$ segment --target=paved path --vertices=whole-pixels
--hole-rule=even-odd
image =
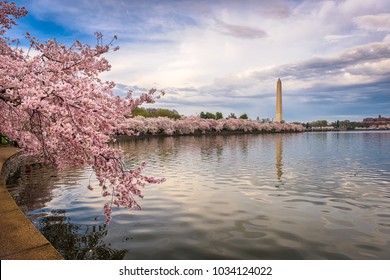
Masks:
[[[8,260],[6,259],[16,260],[20,259],[27,260],[49,260],[64,259],[40,232],[32,224],[18,207],[6,188],[3,179],[0,174],[0,260]],[[19,149],[7,146],[0,146],[0,172],[5,161],[10,157],[19,151]]]

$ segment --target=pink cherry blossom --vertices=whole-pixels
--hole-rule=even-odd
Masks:
[[[110,70],[110,65],[103,55],[118,48],[113,46],[113,41],[106,45],[103,44],[103,34],[96,33],[98,45],[92,47],[77,41],[69,47],[54,40],[50,40],[44,43],[27,33],[26,37],[30,42],[30,47],[38,54],[33,57],[19,49],[11,47],[11,40],[4,35],[15,24],[15,20],[27,14],[25,9],[16,7],[14,3],[1,1],[0,9],[0,133],[17,142],[27,155],[32,155],[42,162],[61,168],[68,166],[77,167],[87,165],[91,165],[102,188],[102,195],[110,198],[110,202],[104,206],[107,224],[111,219],[111,205],[123,206],[131,209],[140,208],[135,199],[142,196],[141,189],[148,183],[160,183],[165,180],[141,175],[147,164],[134,169],[127,169],[122,160],[122,151],[108,144],[114,141],[117,134],[133,135],[132,126],[133,120],[128,117],[135,108],[145,102],[150,103],[154,102],[156,90],[153,89],[135,99],[130,91],[125,99],[117,97],[113,94],[114,82],[103,82],[99,77],[100,73]]]
[[[228,132],[237,133],[258,133],[281,132],[303,132],[304,128],[302,125],[286,123],[279,123],[273,122],[261,123],[255,120],[233,119],[234,118],[214,120],[216,119],[204,119],[197,117],[182,117],[181,119],[175,120],[166,117],[152,118],[146,118],[142,116],[136,116],[130,120],[130,127],[133,132],[136,132],[141,135],[184,135],[198,133],[204,134],[207,133]]]

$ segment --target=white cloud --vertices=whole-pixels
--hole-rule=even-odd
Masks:
[[[252,109],[254,118],[257,110],[264,110],[266,116],[272,115],[276,79],[281,76],[287,96],[292,103],[333,100],[337,91],[345,88],[381,81],[389,74],[388,46],[390,26],[390,2],[381,0],[359,1],[352,0],[306,1],[285,0],[271,1],[266,0],[226,1],[187,0],[181,1],[90,1],[82,0],[56,1],[36,0],[31,6],[33,14],[41,18],[48,18],[67,28],[90,34],[97,30],[119,35],[120,51],[107,56],[113,67],[111,72],[103,77],[126,85],[150,88],[167,89],[167,95],[158,102],[165,106],[181,106],[193,109],[209,107],[232,112],[232,107]],[[350,100],[360,99],[361,93],[357,94],[346,88]],[[321,87],[321,95],[313,93]]]
[[[355,18],[354,21],[359,27],[359,28],[371,31],[390,31],[390,13],[381,13],[383,14],[368,15],[360,16]]]
[[[324,39],[332,43],[339,43],[340,41],[347,40],[351,39],[356,37],[356,35],[333,35],[329,34],[325,36]]]
[[[267,36],[267,33],[263,30],[259,28],[257,28],[246,26],[230,24],[224,22],[216,19],[214,25],[212,29],[222,34],[239,38],[251,39],[255,39],[262,38]]]

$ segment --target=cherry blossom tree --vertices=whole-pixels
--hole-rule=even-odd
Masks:
[[[167,117],[151,118],[146,118],[142,116],[136,116],[130,120],[129,125],[133,131],[143,135],[185,135],[199,133],[217,133],[221,132],[244,133],[264,133],[287,132],[303,132],[304,128],[302,125],[286,123],[279,123],[275,122],[271,123],[263,123],[253,120],[231,118],[227,119],[206,119],[199,117],[186,117],[176,120]]]
[[[122,151],[109,145],[110,141],[115,141],[115,135],[120,134],[132,135],[133,131],[129,130],[132,120],[128,117],[135,108],[145,102],[153,102],[156,97],[154,89],[134,99],[130,91],[125,99],[117,97],[113,94],[114,83],[102,81],[98,75],[111,69],[109,63],[103,56],[106,52],[119,50],[112,45],[116,38],[107,44],[103,44],[103,35],[96,32],[97,42],[95,48],[77,41],[69,47],[54,40],[43,42],[27,33],[26,37],[30,43],[30,49],[35,55],[30,55],[31,51],[24,51],[16,45],[16,41],[8,38],[6,32],[16,24],[15,20],[26,15],[27,11],[10,2],[1,1],[0,9],[0,133],[17,142],[27,155],[33,155],[43,162],[61,168],[68,166],[77,167],[87,165],[92,166],[101,187],[103,196],[107,196],[109,201],[104,207],[107,224],[111,219],[111,205],[126,207],[130,209],[141,208],[134,198],[142,197],[141,189],[147,183],[160,183],[164,180],[142,175],[145,163],[134,169],[128,169],[124,164]]]

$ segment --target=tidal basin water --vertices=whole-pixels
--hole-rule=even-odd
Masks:
[[[35,225],[67,259],[289,259],[390,259],[390,132],[330,132],[324,133],[168,137],[120,140],[117,144],[126,151],[127,163],[134,166],[145,160],[148,164],[145,174],[166,178],[166,182],[160,185],[149,185],[142,191],[146,198],[137,200],[144,210],[136,211],[114,208],[112,224],[104,226],[103,204],[108,200],[100,196],[100,190],[89,169],[64,171],[59,173],[40,165],[26,166],[19,173],[8,180],[8,187],[18,203]],[[96,187],[92,191],[86,189],[90,179]]]

